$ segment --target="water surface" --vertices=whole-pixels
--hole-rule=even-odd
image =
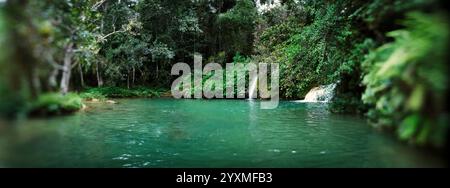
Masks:
[[[184,100],[162,99],[129,99],[119,100],[119,104],[89,104],[90,108],[75,115],[48,119],[39,119],[19,121],[12,126],[0,125],[0,167],[432,167],[444,165],[438,159],[398,142],[386,134],[375,131],[361,117],[337,115],[328,113],[324,104],[281,102],[279,108],[272,110],[260,110],[258,101],[234,100]]]

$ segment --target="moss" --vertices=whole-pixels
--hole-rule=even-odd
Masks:
[[[77,111],[83,108],[82,98],[78,95],[74,93],[70,93],[65,95],[61,95],[60,93],[45,93],[47,94],[40,95],[36,101],[32,102],[30,106],[29,113],[33,116],[44,116],[59,115],[72,113]]]

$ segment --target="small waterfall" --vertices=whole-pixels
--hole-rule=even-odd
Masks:
[[[249,100],[252,100],[253,98],[254,93],[256,90],[257,84],[257,80],[258,80],[256,76],[253,78],[251,85],[250,83],[249,94]]]
[[[304,100],[296,101],[297,102],[327,102],[331,101],[332,97],[333,97],[334,91],[336,87],[336,84],[328,84],[330,85],[325,85],[313,88],[306,95]]]

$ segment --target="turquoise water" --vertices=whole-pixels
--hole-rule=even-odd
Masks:
[[[19,121],[12,125],[0,124],[0,167],[435,167],[443,164],[439,159],[398,142],[387,134],[377,132],[366,124],[365,120],[359,117],[338,115],[328,113],[324,104],[281,102],[279,108],[272,110],[260,110],[258,101],[234,100],[184,100],[162,99],[130,99],[119,100],[119,104],[88,104],[89,108],[75,115],[48,119],[39,119]]]

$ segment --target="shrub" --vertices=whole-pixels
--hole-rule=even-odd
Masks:
[[[65,95],[61,95],[60,93],[46,93],[48,94],[43,94],[39,96],[37,100],[31,103],[30,114],[35,115],[56,115],[76,112],[76,111],[80,110],[83,106],[82,100],[80,96],[74,93],[70,93]]]
[[[101,87],[97,88],[90,88],[80,94],[83,98],[88,100],[93,99],[98,99],[103,100],[107,98],[124,98],[145,97],[159,97],[162,90],[157,90],[144,87],[138,87],[131,89],[122,88],[118,87]]]
[[[445,104],[448,88],[447,69],[446,54],[448,50],[448,26],[446,17],[441,15],[431,15],[415,12],[408,15],[408,19],[404,21],[405,29],[390,32],[389,36],[393,37],[395,41],[380,47],[371,53],[363,64],[363,68],[366,73],[363,83],[366,87],[362,100],[372,108],[367,113],[373,124],[382,127],[388,127],[396,131],[400,139],[409,141],[416,144],[423,145],[428,144],[439,147],[443,145],[448,128],[448,114]]]

